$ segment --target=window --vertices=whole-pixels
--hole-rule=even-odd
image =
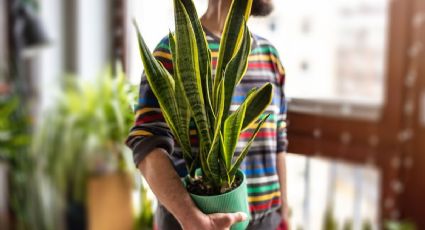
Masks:
[[[280,53],[282,61],[285,66],[287,75],[286,88],[286,93],[289,98],[298,99],[319,100],[331,102],[341,102],[358,103],[377,106],[383,103],[384,97],[385,65],[386,55],[389,0],[336,0],[330,1],[286,0],[284,1],[275,1],[275,11],[270,17],[251,20],[251,30],[271,40]]]
[[[300,156],[301,155],[287,154],[287,182],[290,186],[288,188],[288,199],[292,215],[291,219],[292,229],[324,229],[322,227],[326,217],[326,212],[330,212],[330,216],[336,223],[340,230],[346,224],[351,223],[351,229],[363,229],[362,226],[368,224],[374,229],[378,229],[379,190],[380,178],[379,171],[375,168],[367,166],[362,166],[319,158]]]
[[[296,0],[287,0],[283,1],[275,1],[275,10],[268,18],[250,18],[250,30],[270,40],[276,47],[279,52],[287,73],[286,88],[286,94],[291,102],[290,110],[305,113],[317,113],[335,116],[348,116],[372,120],[379,118],[384,101],[386,65],[388,14],[389,0],[334,0],[330,2],[326,1]],[[164,1],[130,0],[128,4],[128,10],[130,18],[135,18],[143,33],[146,41],[151,50],[174,26],[172,1]],[[136,37],[131,23],[126,23],[130,26],[128,61],[127,65],[128,73],[133,82],[137,85],[143,68],[139,56]],[[194,0],[200,16],[207,6],[207,0]],[[313,102],[322,106],[319,112],[314,110]]]

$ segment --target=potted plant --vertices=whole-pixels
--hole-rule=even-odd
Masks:
[[[30,155],[30,151],[32,120],[28,112],[28,105],[14,89],[4,94],[0,93],[0,167],[2,171],[6,170],[6,175],[0,175],[3,179],[6,185],[3,189],[4,192],[0,196],[6,199],[6,204],[0,204],[0,221],[6,229],[30,229],[31,226],[37,225],[41,227],[44,226],[39,213],[32,212],[40,203],[37,192],[33,190],[35,184],[33,174],[34,167],[31,163],[33,160]],[[10,213],[4,213],[5,209],[9,208]]]
[[[159,103],[163,115],[176,141],[181,148],[189,174],[184,182],[193,200],[204,213],[229,212],[243,211],[249,216],[247,197],[246,179],[244,173],[239,168],[261,126],[268,116],[262,116],[248,143],[239,155],[235,157],[235,151],[240,133],[245,130],[253,123],[257,121],[271,101],[273,89],[271,84],[266,84],[259,88],[252,89],[246,96],[245,100],[236,111],[229,111],[234,90],[245,74],[247,67],[247,62],[251,47],[251,35],[246,24],[251,11],[252,0],[233,0],[222,35],[215,77],[212,77],[211,54],[200,22],[192,0],[174,0],[175,26],[175,34],[170,33],[169,37],[174,69],[173,75],[169,74],[165,68],[155,59],[147,47],[136,24],[141,56],[148,82]],[[196,125],[199,145],[192,146],[189,137],[189,124],[192,118]],[[249,220],[232,226],[232,229],[245,229]],[[194,147],[200,151],[195,152]]]
[[[132,162],[124,142],[128,130],[132,123],[132,111],[131,106],[135,103],[137,88],[128,85],[123,75],[113,77],[109,72],[99,77],[93,82],[84,81],[74,76],[68,78],[57,100],[44,114],[43,120],[36,134],[33,149],[33,154],[42,176],[47,179],[52,189],[51,193],[55,195],[50,202],[55,204],[55,208],[59,220],[52,229],[61,229],[63,224],[69,229],[114,229],[117,225],[121,229],[132,229],[133,223],[133,218],[131,202],[132,181],[128,169]],[[110,220],[105,227],[105,219]],[[119,213],[114,212],[119,209]]]

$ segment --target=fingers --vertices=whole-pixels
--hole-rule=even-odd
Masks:
[[[243,221],[247,219],[247,215],[245,213],[241,212],[236,212],[238,213],[218,213],[209,215],[215,226],[222,228],[227,228],[231,226],[236,223]]]
[[[241,212],[237,212],[237,213],[230,214],[232,221],[232,223],[235,223],[245,221],[247,219],[247,215],[245,213]]]

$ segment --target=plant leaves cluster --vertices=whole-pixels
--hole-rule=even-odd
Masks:
[[[158,101],[165,120],[181,148],[189,173],[193,177],[197,168],[201,167],[204,183],[222,192],[229,190],[234,182],[236,172],[242,162],[262,124],[267,120],[268,116],[263,116],[257,124],[246,146],[239,155],[235,156],[236,147],[241,132],[251,127],[271,102],[273,89],[269,82],[261,87],[252,89],[246,96],[245,100],[234,112],[230,111],[232,98],[235,88],[240,82],[247,70],[248,58],[251,48],[251,34],[246,24],[251,10],[252,0],[234,0],[227,18],[221,40],[215,77],[212,76],[211,53],[201,24],[192,0],[174,0],[175,28],[175,34],[170,32],[169,38],[174,70],[172,75],[156,60],[147,47],[136,24],[141,57],[149,84]],[[196,126],[199,143],[196,147],[191,145],[189,134],[189,124],[192,118]],[[192,150],[199,149],[198,153]]]
[[[60,95],[54,105],[45,112],[41,124],[36,133],[32,151],[38,160],[38,165],[50,179],[56,188],[70,200],[79,201],[84,201],[88,176],[123,169],[125,148],[124,141],[133,122],[133,115],[131,107],[135,101],[137,89],[127,83],[124,76],[120,75],[114,78],[108,73],[101,76],[94,82],[85,81],[74,76],[69,76],[65,82]]]

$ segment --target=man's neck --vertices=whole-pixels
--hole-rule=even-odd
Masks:
[[[208,8],[206,12],[201,18],[201,22],[204,27],[210,32],[219,37],[221,37],[222,33],[223,32],[226,19],[228,13],[231,5],[231,0],[210,0],[208,6]]]

